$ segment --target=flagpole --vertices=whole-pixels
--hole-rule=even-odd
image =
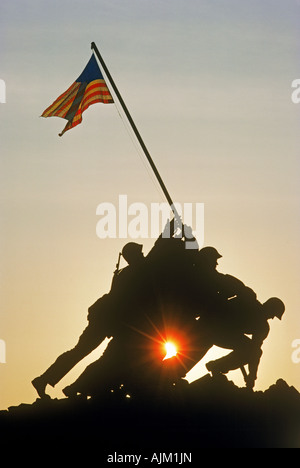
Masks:
[[[152,158],[137,128],[129,112],[125,103],[122,98],[116,85],[95,43],[91,42],[91,47],[94,51],[115,93],[129,122],[136,137],[139,142],[148,161],[155,175],[166,198],[173,212],[175,218],[178,220],[180,219],[179,215],[175,207],[172,199],[162,179]]]

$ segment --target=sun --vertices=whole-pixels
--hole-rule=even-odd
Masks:
[[[163,360],[169,359],[175,356],[176,356],[177,352],[176,346],[171,342],[166,342],[164,346],[167,354],[166,355]]]

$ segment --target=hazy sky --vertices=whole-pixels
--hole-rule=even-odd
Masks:
[[[205,245],[213,245],[223,254],[218,270],[235,275],[255,290],[261,302],[272,296],[281,297],[287,306],[283,322],[272,320],[270,334],[264,346],[256,389],[265,389],[280,377],[300,389],[300,365],[292,361],[292,342],[299,337],[299,245],[299,114],[300,106],[291,102],[291,82],[299,76],[299,0],[279,0],[112,0],[60,1],[3,0],[0,7],[0,78],[6,82],[6,104],[0,103],[1,193],[1,287],[0,338],[6,344],[6,363],[0,363],[0,408],[36,400],[30,381],[48,367],[58,355],[74,345],[86,324],[87,308],[109,289],[118,254],[126,239],[99,239],[96,234],[96,207],[103,202],[117,203],[120,194],[128,195],[128,203],[142,202],[148,205],[165,200],[147,165],[132,141],[114,105],[95,104],[84,113],[82,124],[58,138],[67,121],[58,118],[40,119],[41,113],[80,76],[91,54],[90,43],[95,40],[174,201],[205,204]],[[50,394],[61,398],[61,388],[70,383],[87,364],[87,360],[60,383]],[[146,254],[155,240],[141,239]],[[236,371],[228,377],[241,384],[241,376]]]

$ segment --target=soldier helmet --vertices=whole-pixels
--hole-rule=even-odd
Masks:
[[[280,321],[285,311],[285,306],[283,302],[283,301],[276,297],[273,297],[269,299],[263,304],[264,309],[266,309],[272,316],[277,317]]]
[[[132,242],[129,242],[123,247],[122,251],[122,255],[128,263],[129,262],[130,262],[132,258],[134,258],[138,255],[140,255],[142,251],[143,245]]]
[[[201,249],[198,254],[201,259],[211,259],[216,260],[222,257],[217,250],[213,247],[208,246]]]

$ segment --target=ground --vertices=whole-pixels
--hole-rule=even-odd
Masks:
[[[167,453],[171,452],[192,453],[197,454],[201,448],[300,448],[300,393],[281,379],[264,392],[257,392],[237,387],[225,377],[215,378],[208,375],[195,382],[175,387],[159,393],[153,389],[129,397],[123,388],[120,392],[109,393],[105,398],[37,400],[32,405],[22,404],[0,412],[0,429],[2,441],[51,441],[60,440],[93,444],[97,442],[99,453],[104,460],[111,453],[136,453],[152,451]]]

